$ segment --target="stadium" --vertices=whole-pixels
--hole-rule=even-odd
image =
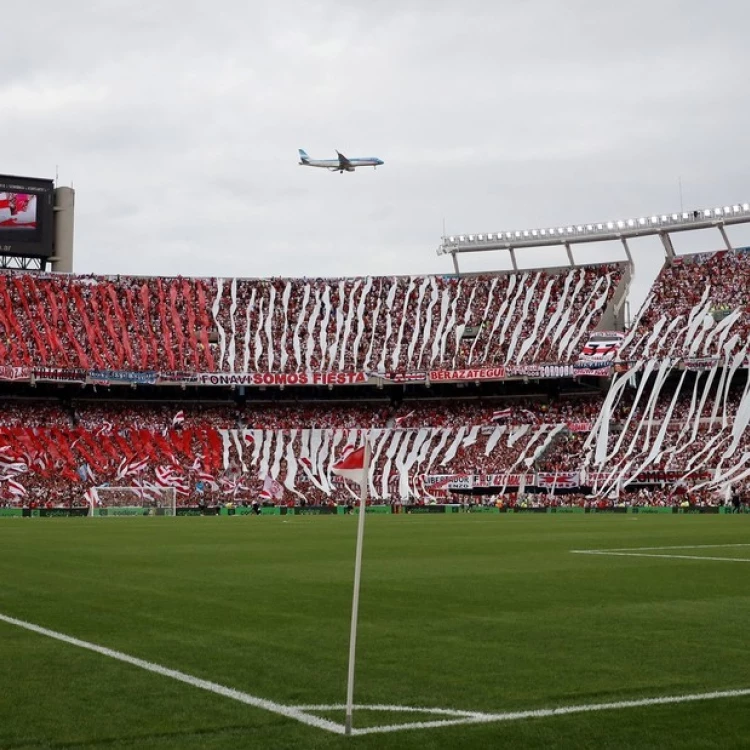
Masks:
[[[736,639],[747,616],[747,531],[750,473],[750,308],[750,250],[732,245],[725,228],[750,221],[748,204],[599,224],[443,237],[438,254],[452,256],[453,271],[442,275],[338,278],[201,278],[72,274],[74,192],[47,182],[4,177],[5,190],[37,190],[37,220],[24,233],[13,226],[0,273],[0,532],[7,569],[1,612],[5,693],[18,696],[0,731],[1,746],[224,747],[337,747],[352,739],[366,747],[605,746],[604,737],[617,737],[617,747],[741,747],[747,737],[747,660]],[[335,473],[340,458],[368,441],[371,458],[365,483],[367,515],[354,729],[343,723],[347,624],[359,487]],[[628,242],[647,234],[660,238],[664,263],[641,308],[629,320],[626,303],[634,266]],[[496,273],[460,273],[463,253],[508,251],[514,269]],[[709,228],[717,231],[724,248],[678,256],[670,237]],[[578,245],[604,239],[623,245],[626,260],[577,264]],[[564,248],[568,263],[529,271],[518,267],[525,247]],[[725,727],[714,745],[708,728],[718,711]]]

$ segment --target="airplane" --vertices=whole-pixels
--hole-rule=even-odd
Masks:
[[[349,159],[337,151],[338,159],[323,160],[311,159],[303,149],[298,149],[300,160],[299,165],[305,166],[325,168],[333,172],[339,171],[342,175],[344,171],[353,172],[358,167],[371,166],[374,168],[385,163],[383,160],[374,157],[358,158],[353,158]]]

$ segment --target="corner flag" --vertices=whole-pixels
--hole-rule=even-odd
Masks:
[[[358,612],[361,572],[362,553],[370,461],[370,446],[366,436],[364,446],[358,449],[348,446],[344,450],[342,458],[330,468],[332,472],[347,479],[360,482],[360,499],[357,540],[355,558],[354,584],[351,625],[346,710],[345,735],[351,735],[353,720],[353,705],[354,677]]]
[[[365,460],[365,446],[345,452],[342,458],[330,468],[333,473],[361,484],[363,479],[366,475]]]

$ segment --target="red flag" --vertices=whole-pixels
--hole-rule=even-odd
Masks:
[[[365,447],[363,446],[345,454],[344,457],[332,466],[331,471],[337,475],[361,483],[366,471],[364,464],[365,454]]]

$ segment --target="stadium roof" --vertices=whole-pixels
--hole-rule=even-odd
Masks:
[[[672,233],[715,228],[720,231],[727,249],[733,249],[724,230],[724,226],[750,222],[750,204],[746,202],[719,207],[609,221],[553,227],[470,234],[444,236],[437,251],[438,255],[452,255],[457,270],[456,254],[500,250],[510,250],[513,267],[517,268],[513,251],[517,249],[551,246],[566,246],[571,266],[575,265],[570,247],[575,244],[605,241],[622,241],[630,261],[627,239],[657,235],[661,237],[667,256],[674,257],[674,250],[668,236]]]

